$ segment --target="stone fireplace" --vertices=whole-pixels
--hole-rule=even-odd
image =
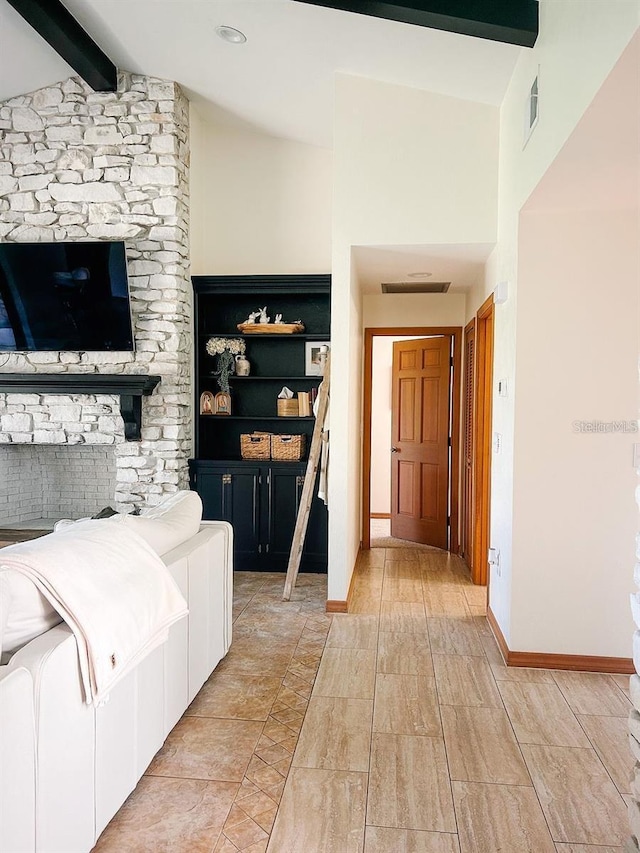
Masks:
[[[109,504],[122,511],[157,503],[163,496],[188,485],[187,461],[191,453],[191,289],[188,271],[188,103],[175,83],[122,72],[116,93],[93,93],[79,77],[0,104],[0,240],[22,242],[123,239],[126,243],[136,352],[53,352],[0,354],[0,380],[17,375],[74,380],[81,376],[160,377],[154,391],[141,399],[141,429],[133,441],[123,402],[117,395],[57,389],[55,394],[42,389],[40,393],[0,393],[0,525],[41,512],[40,518],[87,515]]]

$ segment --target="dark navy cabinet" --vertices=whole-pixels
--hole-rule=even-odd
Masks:
[[[234,546],[235,566],[236,570],[267,571],[286,571],[293,534],[303,486],[306,464],[298,463],[231,464],[204,460],[190,460],[191,487],[202,497],[205,519],[219,519],[229,521],[234,528]],[[327,567],[327,511],[323,501],[314,497],[301,564],[301,571],[325,572]]]

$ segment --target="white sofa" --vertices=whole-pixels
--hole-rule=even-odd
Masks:
[[[63,622],[25,644],[0,670],[0,853],[88,853],[111,818],[132,791],[152,759],[197,692],[229,648],[231,641],[232,607],[232,529],[226,522],[202,522],[197,533],[162,557],[188,603],[189,615],[171,627],[168,639],[113,688],[107,703],[96,708],[84,703],[75,637]]]

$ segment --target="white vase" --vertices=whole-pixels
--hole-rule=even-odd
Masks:
[[[236,359],[236,375],[241,376],[248,376],[250,373],[250,363],[248,359],[243,355],[237,355],[235,361]]]

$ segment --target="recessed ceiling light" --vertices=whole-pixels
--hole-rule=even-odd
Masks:
[[[413,273],[408,273],[407,276],[411,278],[427,278],[432,276],[432,272],[411,272]]]
[[[233,44],[241,44],[246,43],[247,39],[244,33],[237,29],[226,25],[220,25],[215,28],[216,34],[222,39]]]

